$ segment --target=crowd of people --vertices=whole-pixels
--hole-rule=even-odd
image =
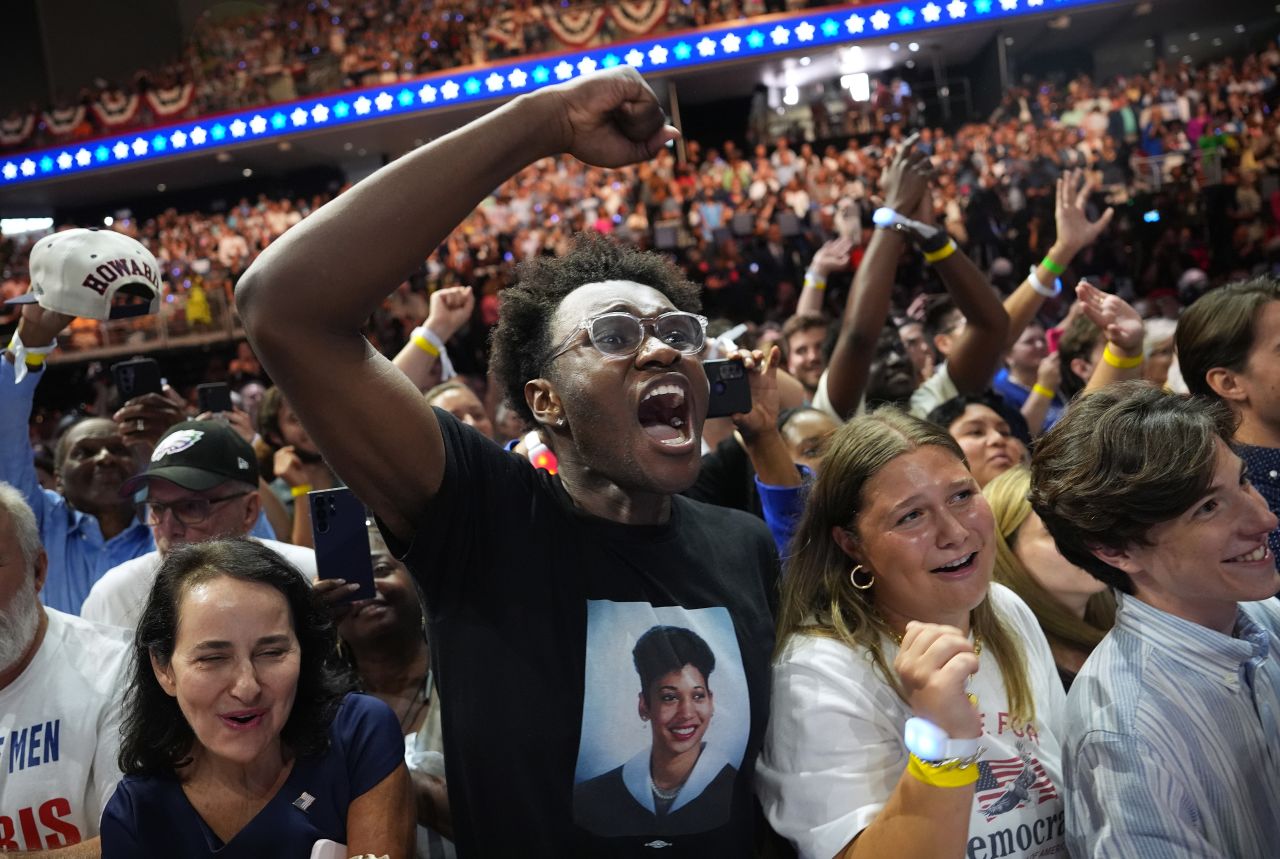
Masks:
[[[826,149],[699,149],[679,165],[666,145],[678,136],[634,69],[611,70],[521,98],[409,154],[330,199],[245,202],[222,216],[168,215],[121,229],[149,242],[157,269],[224,284],[248,335],[227,371],[232,405],[199,412],[185,392],[162,389],[118,402],[107,385],[92,415],[34,422],[33,403],[49,357],[78,322],[140,307],[119,297],[160,298],[145,268],[96,262],[119,237],[101,231],[55,232],[22,251],[35,274],[94,258],[87,280],[36,282],[0,365],[0,718],[0,848],[100,855],[496,855],[883,856],[1268,857],[1280,831],[1280,591],[1277,213],[1276,53],[1165,72],[1112,90],[1077,81],[1067,103],[1014,91],[995,117],[952,133],[898,129]],[[1168,168],[1161,226],[1145,235],[1131,211],[1150,137],[1192,153]],[[337,501],[354,496],[359,549],[336,548]],[[723,406],[734,384],[750,405]]]
[[[78,94],[55,105],[34,105],[9,113],[0,124],[0,149],[17,151],[110,133],[119,133],[208,114],[270,104],[322,93],[408,80],[439,70],[481,64],[488,61],[620,41],[660,31],[684,29],[766,14],[832,4],[821,0],[634,0],[618,5],[592,0],[570,3],[515,1],[496,10],[478,0],[372,0],[349,4],[334,0],[288,0],[271,4],[205,10],[184,42],[178,59],[156,67],[139,69],[129,80],[88,80]]]

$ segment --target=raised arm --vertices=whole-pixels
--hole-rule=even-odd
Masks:
[[[978,393],[987,388],[999,366],[1004,353],[1009,323],[1009,317],[987,278],[964,253],[956,251],[933,265],[956,306],[965,318],[966,324],[947,358],[947,371],[960,394]]]
[[[415,329],[410,339],[393,360],[394,365],[412,380],[419,390],[424,392],[432,387],[433,379],[440,378],[432,373],[434,366],[442,360],[447,342],[470,320],[475,304],[472,288],[463,286],[438,289],[430,295],[429,314],[420,329]]]
[[[1077,298],[1081,305],[1081,311],[1103,330],[1106,343],[1102,358],[1088,380],[1085,391],[1096,390],[1114,382],[1142,378],[1143,342],[1145,328],[1142,318],[1132,306],[1118,296],[1103,292],[1082,279],[1076,288]]]
[[[796,309],[797,314],[823,315],[823,299],[829,275],[836,271],[846,270],[849,265],[849,256],[852,249],[851,243],[842,237],[825,242],[815,254],[806,271],[801,292]]]
[[[491,190],[519,169],[540,158],[566,151],[596,166],[615,167],[651,157],[678,132],[666,125],[656,98],[636,71],[623,67],[519,97],[487,115],[389,164],[285,233],[255,261],[236,286],[237,304],[257,354],[300,416],[330,464],[398,537],[406,540],[440,486],[445,467],[443,443],[435,417],[412,382],[372,348],[358,331],[366,318]]]
[[[1046,299],[1055,295],[1054,284],[1080,251],[1092,244],[1109,224],[1115,212],[1109,207],[1096,222],[1089,222],[1085,209],[1091,186],[1087,181],[1083,171],[1073,170],[1065,173],[1057,180],[1055,204],[1056,239],[1054,243],[1042,261],[1037,264],[1031,276],[1025,279],[1004,301],[1004,307],[1009,317],[1009,330],[1006,339],[1006,350],[1015,344],[1025,328],[1036,316]]]
[[[841,328],[827,371],[827,393],[833,407],[841,418],[847,418],[855,412],[865,390],[877,343],[890,309],[890,298],[897,266],[907,240],[900,232],[877,228],[871,239],[854,279],[841,322]],[[927,157],[914,150],[914,134],[898,152],[886,175],[886,207],[908,214],[916,210],[927,190],[932,168]]]

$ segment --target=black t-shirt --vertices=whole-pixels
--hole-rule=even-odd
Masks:
[[[769,531],[758,518],[675,496],[667,524],[628,527],[576,511],[558,479],[500,448],[437,408],[446,454],[444,482],[403,557],[425,592],[435,668],[441,694],[444,750],[452,814],[460,856],[749,856],[756,836],[752,776],[769,711],[769,668],[773,640],[777,561]],[[693,754],[697,761],[674,800],[657,796],[649,761]],[[616,796],[624,797],[615,831],[599,821],[584,792],[574,788],[611,773]],[[641,651],[660,654],[652,681],[643,691],[636,657]],[[681,811],[677,836],[668,826]]]

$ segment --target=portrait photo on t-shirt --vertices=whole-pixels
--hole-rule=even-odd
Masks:
[[[729,819],[733,792],[749,735],[749,695],[738,643],[727,608],[655,607],[647,603],[592,600],[588,604],[582,731],[575,775],[574,823],[599,836],[677,835],[704,832],[724,825]]]

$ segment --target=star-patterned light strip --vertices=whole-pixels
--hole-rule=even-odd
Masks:
[[[349,126],[473,102],[508,98],[537,88],[625,64],[647,74],[710,66],[757,56],[841,46],[872,38],[1106,4],[1111,0],[900,0],[890,3],[837,7],[745,20],[578,51],[440,72],[410,81],[304,99],[46,149],[0,157],[0,190],[15,185],[226,147],[243,142],[279,138],[330,127]]]

